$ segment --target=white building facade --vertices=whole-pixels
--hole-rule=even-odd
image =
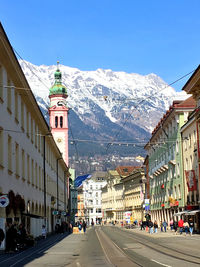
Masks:
[[[102,189],[107,183],[106,177],[107,173],[105,172],[97,172],[93,174],[91,178],[83,182],[83,195],[84,199],[85,215],[86,220],[88,225],[91,225],[92,221],[96,224],[101,224],[102,218]]]

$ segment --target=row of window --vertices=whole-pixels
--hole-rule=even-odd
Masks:
[[[89,209],[89,213],[95,213],[96,212],[97,213],[101,213],[101,209],[100,208],[98,209]]]
[[[25,133],[25,132],[31,143],[35,145],[35,147],[38,151],[43,157],[44,138],[42,135],[38,125],[31,115],[31,114],[28,108],[24,103],[22,97],[18,93],[13,85],[12,81],[10,80],[3,67],[0,64],[0,98],[2,103],[7,103],[7,109],[11,116],[14,115],[15,123],[21,127],[21,131]],[[45,146],[46,152],[46,162],[50,165],[52,169],[56,170],[56,158],[51,150],[50,146],[48,143],[47,137]],[[63,124],[63,120],[64,119],[60,118],[60,126],[64,125]],[[3,129],[6,131],[7,129]]]
[[[187,151],[189,147],[190,148],[194,146],[195,147],[197,140],[196,129],[195,131],[194,129],[193,134],[189,134],[187,139],[186,137],[184,140],[184,150]]]
[[[166,194],[165,195],[159,194],[152,194],[152,202],[151,202],[152,204],[156,203],[160,203],[164,197],[165,202],[166,201],[168,201],[169,197],[172,196],[173,196],[174,199],[181,199],[181,185],[179,184],[178,186],[174,186],[173,192],[171,188],[169,188],[166,190]]]
[[[55,128],[63,128],[63,116],[57,117],[59,116],[55,116]]]

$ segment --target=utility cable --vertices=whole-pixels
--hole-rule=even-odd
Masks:
[[[157,92],[155,93],[151,95],[150,95],[144,99],[142,99],[139,103],[138,102],[136,106],[132,106],[134,107],[133,111],[129,114],[128,118],[126,119],[121,127],[113,139],[113,140],[117,137],[118,137],[120,133],[126,124],[127,122],[135,111],[135,109],[145,101],[147,100],[145,99],[150,99],[152,97],[156,94],[159,92]],[[195,69],[193,70],[179,78],[173,82],[165,86],[165,87],[158,91],[160,92],[164,90],[174,84],[191,74],[197,69]],[[106,149],[106,153],[107,153],[110,146],[109,143]]]

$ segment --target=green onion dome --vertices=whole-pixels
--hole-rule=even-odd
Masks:
[[[56,71],[54,74],[55,81],[53,86],[50,89],[49,95],[60,95],[58,94],[62,95],[65,94],[63,95],[67,95],[67,89],[63,84],[62,86],[61,78],[62,80],[62,75],[58,67]]]

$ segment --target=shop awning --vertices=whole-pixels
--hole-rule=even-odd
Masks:
[[[44,218],[45,217],[41,216],[29,213],[22,213],[23,216],[27,216],[28,217],[40,219]]]
[[[188,216],[191,215],[196,215],[196,213],[200,212],[200,210],[194,210],[190,211],[186,211],[188,212],[184,215]]]
[[[173,214],[173,216],[180,216],[188,212],[186,211],[183,211]]]

